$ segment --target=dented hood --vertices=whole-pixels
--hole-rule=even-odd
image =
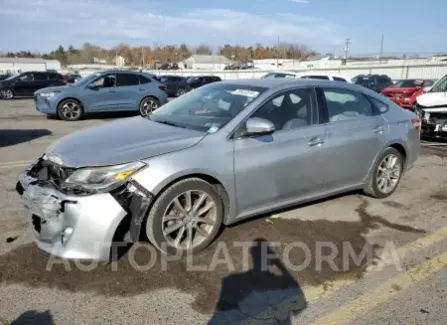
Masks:
[[[428,92],[417,97],[417,103],[422,106],[428,108],[433,107],[446,107],[447,109],[447,93],[445,92]]]
[[[161,124],[142,117],[133,117],[103,124],[75,132],[60,139],[47,148],[46,153],[48,158],[58,164],[68,167],[104,166],[124,163],[155,156],[191,147],[200,141],[208,133]]]

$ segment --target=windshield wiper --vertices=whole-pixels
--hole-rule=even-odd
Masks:
[[[168,121],[159,121],[151,119],[151,120],[156,122],[159,123],[167,125],[177,127],[184,128],[186,127],[181,125]]]

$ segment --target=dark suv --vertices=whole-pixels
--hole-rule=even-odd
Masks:
[[[393,82],[391,78],[385,75],[365,75],[363,76],[358,76],[356,77],[354,82],[365,87],[375,91],[379,93],[384,89],[388,87],[393,84]]]
[[[24,72],[17,75],[15,75],[1,81],[0,84],[0,97],[7,99],[11,99],[17,96],[33,96],[34,92],[40,89],[48,87],[57,86],[61,86],[66,84],[62,75],[56,72]]]
[[[197,88],[210,83],[221,81],[221,78],[217,76],[192,76],[187,79],[187,91]]]
[[[168,96],[173,96],[178,97],[184,94],[187,90],[188,86],[186,78],[180,76],[168,75],[163,75],[156,78],[161,82],[167,86],[166,94],[167,92]]]

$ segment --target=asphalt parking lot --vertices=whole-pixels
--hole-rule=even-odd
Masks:
[[[387,200],[375,200],[355,192],[254,219],[224,230],[216,243],[193,259],[194,265],[208,265],[215,260],[219,249],[226,247],[220,258],[227,261],[205,270],[191,269],[188,260],[171,261],[164,270],[162,257],[153,255],[147,245],[132,248],[132,254],[123,257],[116,263],[94,265],[88,272],[86,265],[57,261],[48,269],[49,256],[36,248],[28,230],[30,219],[14,190],[17,173],[30,161],[36,158],[54,141],[74,131],[128,115],[98,115],[76,123],[49,119],[35,111],[32,100],[22,99],[0,102],[0,324],[56,324],[343,324],[445,324],[447,317],[447,189],[447,146],[441,143],[424,143],[420,157],[414,168],[405,175],[397,191]],[[245,253],[234,242],[276,242],[280,246],[271,251],[271,263],[266,273],[257,269],[260,253],[256,247]],[[319,243],[335,247],[338,252],[332,261],[319,264],[314,255]],[[372,259],[346,264],[343,254],[349,245],[357,255],[364,250],[371,253]],[[311,261],[305,269],[286,267],[301,265],[307,257],[304,249],[287,250],[298,241],[310,249]],[[135,269],[132,265],[146,266],[153,257],[158,261],[149,269]]]

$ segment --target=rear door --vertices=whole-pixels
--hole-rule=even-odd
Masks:
[[[45,88],[49,86],[49,82],[47,73],[45,72],[35,72],[33,73],[34,77],[34,81],[31,84],[32,92],[31,94],[40,89]]]
[[[377,154],[382,149],[382,136],[385,131],[383,125],[383,121],[380,117],[376,115],[372,104],[361,92],[340,88],[331,88],[325,87],[317,90],[323,104],[326,108],[325,118],[326,120],[326,129],[328,133],[329,152],[327,166],[327,186],[331,189],[338,189],[362,183],[364,180]]]
[[[117,73],[116,85],[115,89],[119,103],[118,105],[120,110],[137,110],[140,100],[144,97],[144,89],[139,87],[139,79],[137,75],[132,73]]]

